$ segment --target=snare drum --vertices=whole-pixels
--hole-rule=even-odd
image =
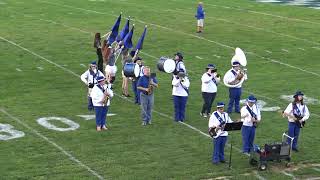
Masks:
[[[124,75],[127,77],[138,77],[140,72],[140,69],[138,64],[132,63],[126,63],[123,68]]]
[[[175,68],[176,68],[176,64],[174,60],[164,57],[161,57],[158,62],[157,66],[159,70],[163,72],[170,73],[174,72]]]

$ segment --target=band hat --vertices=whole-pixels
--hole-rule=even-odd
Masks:
[[[206,68],[207,69],[216,69],[216,66],[213,64],[208,64]]]
[[[295,98],[300,95],[303,96],[305,95],[300,91],[297,91],[293,97]]]
[[[106,79],[102,76],[98,76],[100,77],[97,77],[97,81],[100,82],[105,80]]]
[[[141,62],[142,58],[141,57],[137,57],[134,61],[135,64],[139,59]]]
[[[96,65],[96,61],[93,61],[89,64],[92,65]]]
[[[250,95],[247,99],[247,102],[255,103],[257,100],[257,99],[254,95]]]
[[[224,107],[225,106],[224,102],[218,102],[216,107],[219,108]]]
[[[232,64],[233,67],[238,66],[240,66],[240,62],[236,61],[235,60]]]
[[[180,52],[175,53],[177,54],[173,54],[179,57],[181,59],[183,59],[183,54]]]

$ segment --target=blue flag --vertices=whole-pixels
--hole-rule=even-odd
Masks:
[[[121,13],[118,18],[117,19],[117,20],[111,30],[111,33],[108,39],[108,44],[112,44],[116,39],[118,35],[119,27],[121,20]]]
[[[123,40],[123,42],[124,48],[128,48],[128,49],[133,47],[132,38],[134,29],[134,25],[128,34],[127,34]]]
[[[126,24],[125,25],[118,36],[117,37],[116,41],[119,42],[123,40],[128,33],[129,31],[129,24],[130,20],[128,17]]]
[[[143,48],[143,44],[147,29],[147,28],[145,25],[144,31],[141,36],[139,40],[138,41],[137,46],[136,44],[135,50],[141,50]]]

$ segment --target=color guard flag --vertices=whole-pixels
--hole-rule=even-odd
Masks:
[[[117,19],[117,20],[111,30],[111,33],[108,39],[108,44],[112,44],[116,39],[118,35],[119,26],[121,21],[121,13],[118,18]]]
[[[118,36],[117,37],[116,41],[119,42],[123,40],[128,33],[129,31],[129,26],[130,18],[128,18],[126,24],[125,25]]]

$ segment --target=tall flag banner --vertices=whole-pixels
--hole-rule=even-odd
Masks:
[[[141,36],[139,40],[138,41],[137,46],[136,44],[135,50],[141,50],[143,48],[143,44],[144,40],[147,30],[147,26],[145,26],[144,31]]]
[[[133,26],[130,31],[125,37],[123,40],[123,42],[124,48],[128,48],[128,49],[133,47],[132,39],[134,28],[134,23]]]
[[[111,30],[111,33],[108,39],[107,38],[108,44],[112,44],[116,39],[118,35],[119,28],[121,20],[121,14],[120,14]]]
[[[124,39],[125,37],[129,32],[130,16],[127,20],[127,21],[125,25],[118,36],[117,36],[116,40],[118,43]]]

